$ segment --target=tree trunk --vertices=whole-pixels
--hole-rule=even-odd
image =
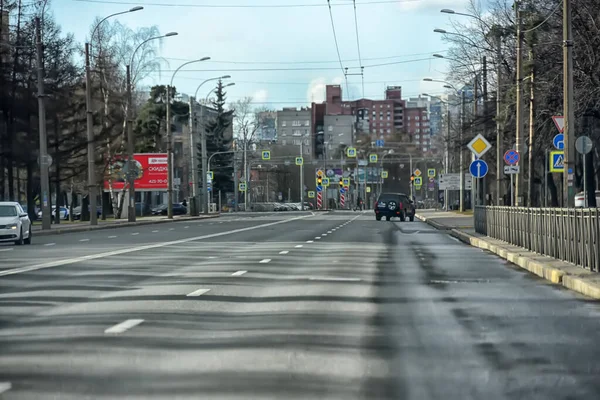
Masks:
[[[63,204],[62,198],[62,194],[60,182],[60,168],[59,145],[59,122],[58,117],[55,113],[54,120],[54,135],[55,139],[54,148],[54,160],[53,160],[55,167],[55,181],[56,203],[56,223],[60,224],[60,208]]]
[[[28,212],[29,217],[32,221],[37,220],[37,214],[35,208],[35,198],[33,188],[33,168],[34,164],[32,162],[28,162],[26,166],[27,179],[26,182],[27,209],[27,214]]]
[[[559,205],[558,198],[558,194],[556,185],[554,181],[553,174],[549,173],[546,177],[547,181],[548,189],[550,196],[550,203],[551,207],[558,207]]]

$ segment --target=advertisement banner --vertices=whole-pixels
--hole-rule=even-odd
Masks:
[[[167,153],[141,153],[139,154],[134,154],[134,159],[135,165],[130,173],[129,169],[126,155],[119,155],[114,157],[112,164],[108,166],[104,182],[104,189],[109,190],[109,178],[111,178],[113,190],[122,190],[126,186],[127,174],[133,173],[135,177],[135,181],[134,185],[136,190],[149,191],[162,191],[167,190],[168,171],[167,164]]]
[[[367,184],[377,184],[383,181],[381,174],[382,168],[376,167],[369,167],[367,168],[358,168],[357,172],[355,168],[355,172],[354,177],[363,185],[365,181],[365,169],[367,173]]]

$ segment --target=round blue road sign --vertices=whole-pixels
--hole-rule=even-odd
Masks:
[[[484,161],[479,159],[474,161],[470,164],[470,172],[473,177],[477,178],[481,178],[485,176],[487,174],[488,170],[488,164]]]
[[[504,155],[504,161],[509,165],[514,165],[518,163],[520,159],[520,157],[519,153],[515,150],[511,149],[511,150],[506,151]]]
[[[553,139],[553,144],[556,149],[560,150],[564,150],[564,134],[560,133],[562,134],[557,134]]]

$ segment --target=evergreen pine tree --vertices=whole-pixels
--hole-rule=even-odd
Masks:
[[[207,122],[204,125],[207,140],[207,155],[208,157],[217,152],[232,151],[232,138],[226,137],[226,133],[232,122],[232,118],[233,110],[225,111],[226,95],[223,83],[219,79],[215,93],[217,98],[211,103],[212,108],[216,110],[216,115],[209,117]],[[214,174],[213,178],[212,187],[213,193],[217,193],[220,189],[224,193],[233,192],[233,153],[227,154],[219,154],[212,157],[210,167]],[[201,152],[202,148],[200,142],[198,149],[201,159]],[[205,179],[202,176],[201,180]]]

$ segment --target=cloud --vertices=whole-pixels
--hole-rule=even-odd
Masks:
[[[253,102],[258,103],[264,103],[267,101],[268,97],[268,91],[264,89],[260,89],[253,94],[252,97]]]
[[[326,79],[322,77],[314,79],[309,83],[307,91],[307,101],[310,102],[320,103],[325,101],[325,95]]]

